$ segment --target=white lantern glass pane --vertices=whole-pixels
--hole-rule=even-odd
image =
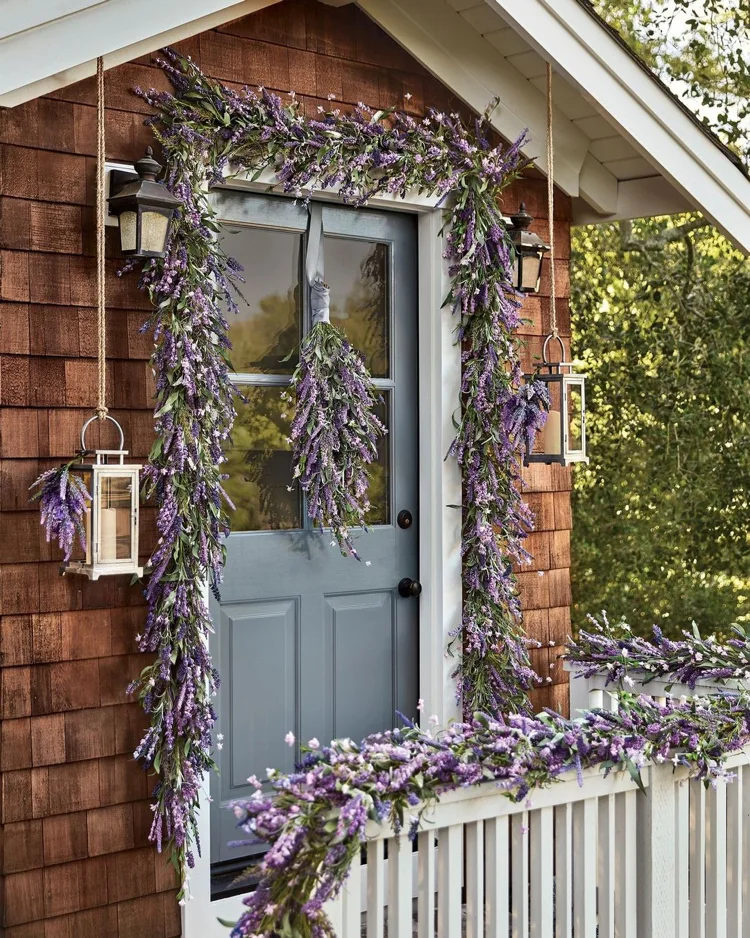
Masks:
[[[98,538],[99,546],[99,562],[106,563],[130,559],[132,544],[131,510],[132,498],[132,476],[101,476],[100,483],[98,512],[99,528]]]
[[[86,550],[84,551],[80,543],[79,531],[75,533],[73,548],[71,552],[71,563],[81,562],[90,563],[91,559],[91,502],[87,502],[89,510],[84,513],[83,521],[85,536]],[[75,468],[71,471],[83,481],[90,495],[92,491],[92,475],[91,470],[80,470]]]
[[[562,452],[561,407],[561,385],[560,381],[545,383],[550,396],[551,404],[546,423],[543,428],[536,436],[532,453],[536,455],[561,456]]]
[[[580,453],[583,449],[583,389],[581,384],[576,382],[567,384],[567,449],[569,453]]]
[[[119,222],[121,245],[122,252],[131,252],[136,250],[137,236],[137,216],[136,212],[122,212],[119,217]]]
[[[539,257],[535,255],[527,255],[523,258],[522,269],[522,276],[521,289],[526,292],[538,292],[541,267],[541,261]]]
[[[169,221],[168,217],[162,214],[154,212],[143,212],[141,220],[141,251],[146,252],[159,253],[163,251],[166,239]]]
[[[519,280],[519,258],[518,254],[515,254],[512,269],[512,282],[514,287],[518,288],[520,287]]]

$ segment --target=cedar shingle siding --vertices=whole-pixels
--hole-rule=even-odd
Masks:
[[[28,487],[37,475],[77,450],[81,425],[96,403],[96,365],[94,223],[95,82],[93,78],[0,114],[0,439],[0,808],[5,938],[167,938],[181,933],[172,872],[146,843],[149,824],[148,779],[131,757],[145,725],[140,709],[125,696],[125,686],[144,664],[133,642],[145,616],[141,590],[124,577],[89,580],[58,575],[59,551],[45,542],[36,507],[28,503]],[[332,93],[345,104],[393,105],[410,91],[409,110],[420,114],[427,104],[446,111],[461,107],[451,94],[353,6],[335,9],[307,0],[289,0],[186,42],[181,46],[210,73],[228,82],[296,91],[310,113]],[[538,529],[529,541],[536,563],[519,575],[529,634],[545,643],[533,663],[556,683],[535,694],[538,706],[567,707],[563,668],[552,668],[569,626],[570,473],[558,468],[535,467],[527,476]],[[150,339],[139,332],[149,310],[146,296],[137,290],[135,276],[117,277],[116,231],[107,229],[109,406],[124,428],[131,455],[145,459],[152,439]],[[148,56],[107,72],[107,157],[119,161],[135,161],[153,138],[142,122],[148,107],[130,91],[134,85],[168,87],[164,76]],[[558,195],[556,227],[558,296],[568,296],[569,200]],[[543,283],[542,296],[527,300],[529,356],[538,355],[548,320],[548,286]],[[531,177],[509,190],[507,205],[512,210],[522,196],[541,226],[546,212],[544,181]],[[142,511],[142,550],[147,551],[154,537],[154,507]],[[563,334],[570,332],[566,298],[559,313]]]

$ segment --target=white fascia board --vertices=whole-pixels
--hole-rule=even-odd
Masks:
[[[233,3],[221,0],[106,0],[98,4],[85,6],[68,14],[13,33],[0,40],[0,106],[13,107],[95,74],[97,57],[102,55],[107,69],[261,9],[279,0],[244,0]]]
[[[605,29],[574,0],[485,0],[525,37],[532,47],[553,60],[555,67],[594,101],[600,109],[625,137],[692,204],[698,208],[741,249],[750,252],[750,182],[700,129],[671,97],[657,85]]]
[[[542,170],[546,171],[546,97],[514,68],[455,11],[442,0],[358,0],[358,6],[426,68],[472,108],[481,113],[495,96],[501,101],[490,122],[506,139],[515,140],[525,128],[529,129],[530,143],[524,150]],[[589,139],[563,113],[555,110],[555,181],[568,195],[579,195],[579,175],[588,151]]]

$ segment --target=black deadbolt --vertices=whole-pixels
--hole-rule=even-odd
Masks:
[[[407,577],[402,579],[401,579],[398,585],[398,591],[400,595],[405,598],[414,598],[419,597],[422,591],[422,585],[417,581]]]
[[[413,522],[413,517],[411,513],[407,510],[403,510],[399,512],[397,518],[397,522],[398,526],[402,529],[407,529],[411,527]]]

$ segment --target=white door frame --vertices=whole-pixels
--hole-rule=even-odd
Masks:
[[[446,506],[461,504],[460,470],[454,460],[445,458],[455,432],[452,419],[458,407],[461,376],[460,348],[455,344],[455,321],[451,308],[441,308],[449,288],[444,236],[440,235],[444,215],[436,200],[414,194],[406,197],[386,196],[371,199],[369,207],[412,212],[418,215],[418,355],[419,373],[418,396],[419,442],[420,578],[423,588],[420,601],[419,687],[426,714],[436,714],[443,726],[459,717],[455,681],[451,676],[456,661],[445,654],[450,634],[460,625],[462,608],[461,562],[461,511]],[[201,796],[198,827],[203,851],[190,875],[191,899],[184,905],[182,919],[183,938],[227,938],[228,930],[217,919],[236,921],[243,912],[242,895],[210,901],[210,809],[207,780]],[[227,180],[227,187],[266,192],[274,177],[266,174],[254,182],[238,176]],[[316,197],[339,201],[335,191],[327,194],[316,193]]]

